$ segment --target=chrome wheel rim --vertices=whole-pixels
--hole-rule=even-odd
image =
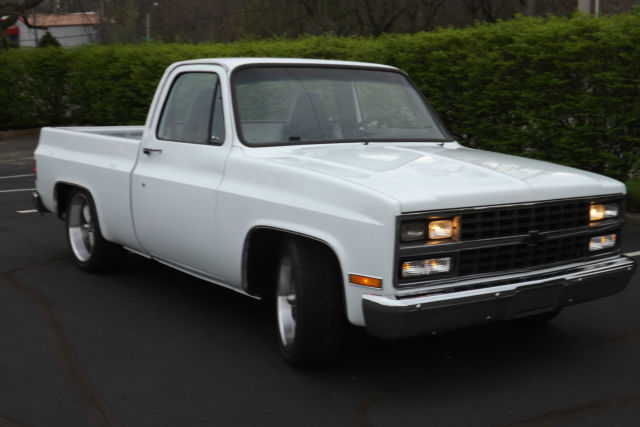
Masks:
[[[70,244],[75,257],[82,262],[86,262],[91,256],[94,248],[95,240],[95,223],[92,215],[90,202],[85,195],[78,193],[73,196],[67,213],[68,217],[68,232]]]
[[[292,273],[293,269],[293,265],[292,260],[288,257],[284,257],[280,263],[277,286],[277,315],[279,334],[282,344],[287,348],[291,347],[295,339],[296,323],[296,296]]]

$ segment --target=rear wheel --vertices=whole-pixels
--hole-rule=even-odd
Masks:
[[[116,266],[122,260],[123,249],[119,246],[105,240],[102,236],[94,203],[91,197],[86,191],[75,189],[69,194],[66,215],[67,238],[70,250],[76,264],[80,269],[91,272],[103,271]]]
[[[342,285],[340,269],[332,253],[327,247],[315,242],[291,238],[284,241],[279,260],[275,300],[277,332],[279,345],[282,355],[291,365],[299,367],[324,364],[335,358],[341,350],[345,321]]]

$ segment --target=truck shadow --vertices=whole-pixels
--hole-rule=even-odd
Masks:
[[[400,413],[416,421],[405,425],[419,425],[429,416],[452,417],[448,409],[466,402],[491,402],[495,398],[511,400],[511,394],[546,399],[539,392],[569,378],[583,378],[583,371],[603,368],[610,344],[639,339],[640,330],[621,330],[614,326],[597,328],[608,307],[595,305],[575,314],[568,310],[552,322],[535,325],[509,323],[488,325],[437,335],[398,340],[386,340],[373,337],[360,328],[349,328],[344,353],[334,364],[321,368],[301,370],[290,368],[278,354],[272,309],[263,303],[192,277],[138,256],[129,255],[124,266],[112,274],[95,276],[77,271],[69,260],[56,265],[69,287],[68,293],[79,294],[86,307],[62,307],[75,311],[63,313],[63,317],[84,320],[70,324],[70,337],[83,337],[84,341],[74,340],[81,360],[104,392],[107,403],[118,402],[114,396],[126,396],[127,402],[114,411],[132,411],[130,416],[137,417],[142,406],[165,417],[172,415],[194,420],[206,413],[212,418],[251,399],[251,410],[233,412],[233,425],[287,425],[292,412],[305,419],[305,426],[339,425],[369,426],[376,417],[388,417],[388,422]],[[544,405],[556,408],[552,393]],[[458,425],[488,425],[481,423],[466,422]],[[156,405],[167,398],[172,405]],[[95,338],[92,330],[101,330],[101,335]],[[625,327],[638,327],[637,323],[627,323]]]
[[[320,371],[344,370],[355,369],[363,371],[379,367],[382,362],[393,365],[396,372],[410,372],[425,365],[436,365],[441,367],[461,363],[486,369],[498,369],[506,364],[538,360],[571,348],[579,343],[579,339],[553,321],[545,323],[498,323],[435,335],[395,340],[380,339],[369,335],[363,328],[349,327],[343,357],[333,365]],[[155,262],[133,255],[129,255],[125,266],[114,274],[121,286],[126,286],[129,292],[140,293],[163,307],[174,316],[185,314],[191,319],[195,312],[203,316],[218,333],[232,337],[235,343],[243,342],[249,347],[253,342],[267,348],[278,359],[272,308],[263,301],[258,301],[182,273]],[[217,327],[223,323],[230,328],[222,331]],[[557,321],[561,321],[566,314],[561,314]]]

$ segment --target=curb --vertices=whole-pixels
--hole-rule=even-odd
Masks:
[[[26,136],[31,136],[36,135],[40,132],[40,128],[30,128],[32,129],[11,130],[11,129],[4,131],[0,131],[0,140],[11,139],[18,138]]]

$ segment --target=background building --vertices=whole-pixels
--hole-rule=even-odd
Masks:
[[[81,13],[53,14],[31,15],[28,19],[31,24],[42,28],[30,28],[25,24],[23,19],[19,19],[16,24],[18,35],[17,41],[19,47],[35,47],[42,36],[47,30],[63,46],[67,47],[83,44],[91,44],[97,41],[97,32],[96,28],[100,23],[100,18],[98,14],[94,12]]]

